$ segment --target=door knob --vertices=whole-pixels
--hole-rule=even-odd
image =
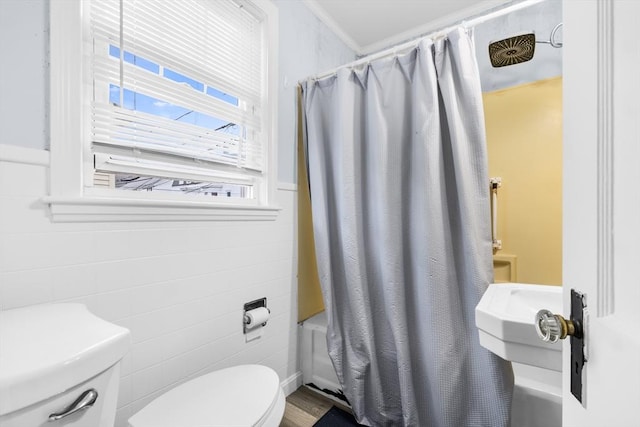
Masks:
[[[571,335],[570,342],[570,347],[571,353],[570,360],[571,364],[569,369],[571,392],[579,402],[583,403],[583,369],[587,360],[586,340],[588,333],[588,319],[589,319],[585,295],[573,289],[570,290],[571,313],[570,319],[566,319],[560,315],[554,314],[548,310],[544,309],[538,311],[535,316],[535,328],[538,335],[543,341],[554,343]]]
[[[554,343],[558,341],[558,339],[563,339],[569,336],[574,336],[578,334],[578,325],[571,320],[566,319],[560,315],[554,314],[548,310],[544,309],[538,311],[535,317],[535,326],[538,336],[544,341]]]

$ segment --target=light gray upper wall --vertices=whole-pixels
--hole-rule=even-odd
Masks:
[[[11,67],[0,67],[0,143],[40,149],[48,149],[48,0],[0,0],[0,48],[6,60],[13,60]],[[355,54],[336,36],[299,0],[273,0],[279,9],[279,112],[278,177],[281,182],[296,183],[295,88],[297,81],[355,60]],[[546,39],[555,25],[562,21],[562,1],[550,0],[478,25],[474,30],[474,34],[483,90],[488,91],[562,75],[562,51],[543,44],[537,45],[534,58],[529,62],[499,69],[491,67],[487,54],[488,44],[492,41],[505,38],[521,32],[535,30],[537,38]]]
[[[562,48],[554,48],[547,44],[536,44],[534,58],[528,62],[499,68],[492,68],[488,53],[488,47],[491,42],[504,39],[518,34],[534,32],[537,40],[549,40],[551,32],[556,25],[562,22],[562,1],[556,0],[548,0],[487,21],[476,26],[473,31],[483,93],[562,75]],[[556,36],[556,40],[562,41],[563,32],[561,27]]]
[[[12,61],[12,66],[0,66],[0,143],[39,149],[49,149],[48,118],[48,39],[49,29],[48,10],[49,0],[0,0],[0,49],[3,53],[5,62]],[[355,54],[307,9],[300,0],[273,0],[279,9],[279,50],[278,177],[281,182],[296,183],[295,88],[298,80],[351,61],[355,58]]]
[[[279,70],[280,80],[279,84],[278,153],[279,172],[278,177],[280,182],[297,183],[296,168],[296,87],[298,81],[355,60],[355,52],[350,49],[309,10],[301,0],[273,0],[279,9],[279,35],[280,39],[279,48]]]
[[[49,27],[48,12],[48,0],[0,0],[0,51],[4,57],[0,69],[0,144],[10,144],[29,148],[48,149],[48,31]]]
[[[475,13],[465,18],[469,21],[475,21],[507,7],[511,8],[510,12],[502,16],[495,17],[476,25],[473,29],[476,47],[476,54],[480,71],[482,87],[484,92],[496,90],[562,75],[562,49],[557,49],[545,44],[536,44],[535,54],[533,59],[529,62],[501,68],[493,68],[490,63],[488,55],[488,47],[491,42],[504,39],[518,34],[534,32],[538,40],[548,40],[552,30],[558,23],[562,22],[562,0],[544,0],[535,4],[530,4],[519,10],[513,10],[514,7],[525,0],[502,0],[502,5],[494,6],[479,14]],[[456,25],[456,21],[446,22],[441,19],[436,20],[437,24],[429,25],[429,17],[424,17],[424,25],[418,27],[440,28],[436,32],[450,26]],[[394,0],[380,0],[390,6],[394,6]],[[419,33],[414,33],[407,41],[420,37]],[[562,28],[557,35],[557,40],[562,41]],[[350,28],[343,28],[345,33],[349,33]],[[406,4],[402,7],[409,8],[410,6]],[[407,11],[401,10],[402,14]]]

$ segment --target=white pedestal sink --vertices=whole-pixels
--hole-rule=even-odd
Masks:
[[[476,308],[476,324],[478,328],[481,345],[506,360],[527,364],[557,371],[561,371],[562,365],[562,359],[561,355],[562,345],[558,343],[552,344],[544,342],[537,336],[534,325],[535,314],[541,309],[548,309],[555,313],[562,313],[562,288],[558,286],[550,286],[509,283],[491,284]]]
[[[476,324],[479,331],[480,345],[513,364],[515,380],[512,408],[511,427],[561,427],[562,395],[562,343],[551,344],[540,340],[534,326],[536,313],[541,309],[547,309],[555,313],[562,313],[562,287],[552,286],[507,283],[491,284],[476,307]]]

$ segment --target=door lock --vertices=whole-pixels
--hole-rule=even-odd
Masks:
[[[571,357],[570,375],[571,381],[571,391],[578,401],[582,403],[582,373],[584,365],[586,361],[585,352],[585,321],[588,317],[586,305],[586,299],[584,295],[571,289],[571,314],[570,319],[566,319],[562,316],[551,312],[545,309],[538,311],[535,317],[535,326],[537,334],[543,341],[553,343],[570,335]]]

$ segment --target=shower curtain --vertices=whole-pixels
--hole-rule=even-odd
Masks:
[[[329,323],[327,341],[331,359],[358,422],[373,426],[499,427],[508,426],[513,378],[510,365],[480,346],[473,310],[493,276],[487,162],[481,92],[472,40],[464,29],[456,29],[440,40],[423,39],[409,52],[374,61],[359,69],[342,68],[332,77],[304,82],[303,88],[312,212],[319,274]]]

